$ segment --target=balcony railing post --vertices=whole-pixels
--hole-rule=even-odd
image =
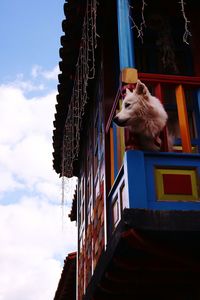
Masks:
[[[169,150],[168,144],[167,133],[167,128],[165,127],[162,133],[162,140],[163,142],[161,147],[161,151],[165,151],[168,152]],[[157,85],[156,83],[155,90],[155,95],[161,102],[163,105],[164,100],[162,87],[160,83],[158,83]]]
[[[178,85],[176,88],[176,98],[178,113],[179,122],[181,138],[182,142],[182,146],[183,152],[191,153],[192,151],[190,135],[188,117],[184,91],[182,85]]]

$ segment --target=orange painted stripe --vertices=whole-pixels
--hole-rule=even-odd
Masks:
[[[119,138],[120,148],[120,152],[118,152],[119,154],[120,159],[120,163],[118,164],[119,170],[122,164],[124,154],[125,150],[125,145],[124,132],[124,128],[120,128],[119,133]],[[122,99],[120,99],[119,102],[119,108],[121,111],[122,105]]]
[[[191,153],[192,151],[190,135],[188,118],[184,91],[182,85],[180,85],[176,87],[176,99],[178,112],[180,131],[182,143],[183,152]]]
[[[120,137],[121,151],[121,163],[123,160],[125,150],[125,146],[124,135],[124,128],[121,128],[120,131]]]
[[[120,129],[121,128],[117,127],[117,157],[118,169],[118,171],[121,165],[121,146],[120,133]]]
[[[123,160],[125,148],[124,139],[124,129],[122,128],[117,127],[117,155],[118,167],[118,171],[121,168]]]
[[[110,170],[111,182],[111,187],[114,182],[114,145],[113,140],[114,142],[113,132],[113,128],[110,128],[110,168],[111,166]]]

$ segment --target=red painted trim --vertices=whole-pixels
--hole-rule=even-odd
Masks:
[[[146,83],[150,83],[154,84],[156,83],[173,84],[181,84],[189,86],[200,86],[200,77],[185,76],[167,75],[159,74],[143,73],[139,73],[138,76],[138,78],[142,81]]]

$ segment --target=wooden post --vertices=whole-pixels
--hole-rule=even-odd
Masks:
[[[184,91],[182,85],[178,85],[176,88],[176,98],[178,113],[179,122],[181,138],[182,142],[182,146],[183,152],[191,153],[192,151],[190,135],[188,117]]]
[[[120,70],[124,69],[125,68],[134,68],[135,66],[134,50],[133,37],[133,32],[131,28],[131,22],[129,14],[129,0],[117,0],[117,11],[118,31],[119,50],[120,64]]]

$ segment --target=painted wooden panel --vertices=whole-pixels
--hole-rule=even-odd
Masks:
[[[124,163],[124,167],[125,185],[127,185],[130,208],[140,208],[166,210],[200,210],[200,197],[199,193],[200,179],[200,154],[172,153],[159,153],[130,150],[126,152]]]
[[[198,178],[197,173],[195,169],[191,170],[192,169],[168,169],[156,168],[155,171],[156,185],[157,195],[158,201],[199,201],[198,192]]]

